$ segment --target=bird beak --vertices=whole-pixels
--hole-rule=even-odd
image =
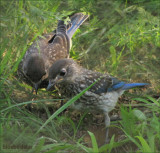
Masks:
[[[39,88],[39,86],[41,82],[36,82],[38,83],[33,83],[32,93],[33,93],[35,92],[36,96]]]
[[[49,80],[49,83],[47,87],[47,91],[51,90],[54,86],[56,84],[56,80]]]
[[[39,85],[39,83],[35,83],[34,85],[34,89],[36,93],[36,96],[38,91]]]

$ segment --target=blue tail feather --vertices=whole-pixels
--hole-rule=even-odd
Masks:
[[[114,84],[110,87],[109,87],[107,91],[112,92],[110,91],[115,91],[120,89],[121,90],[126,90],[137,87],[141,87],[146,86],[151,84],[145,83],[128,83],[122,82],[118,81],[120,82],[115,82],[115,84]]]
[[[125,84],[122,88],[122,90],[125,90],[137,87],[146,86],[150,84],[146,83],[127,83],[129,84]]]

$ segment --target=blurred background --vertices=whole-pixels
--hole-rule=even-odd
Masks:
[[[31,152],[105,152],[119,152],[119,147],[124,152],[143,152],[148,151],[155,152],[159,150],[160,135],[159,130],[159,109],[160,105],[159,101],[160,89],[160,2],[156,0],[68,0],[28,1],[30,0],[9,1],[1,0],[0,7],[0,17],[1,21],[0,25],[1,29],[0,34],[1,38],[0,67],[0,106],[1,110],[0,125],[1,140],[0,145],[3,152],[7,152],[9,147],[12,151]],[[121,114],[123,120],[117,121],[113,121],[113,127],[111,127],[111,143],[105,146],[103,142],[105,129],[102,116],[72,111],[69,109],[63,112],[43,128],[40,132],[36,133],[45,122],[63,103],[60,96],[56,93],[47,93],[44,88],[38,92],[38,95],[33,95],[30,87],[19,80],[16,71],[19,63],[23,57],[26,51],[37,37],[50,32],[57,28],[57,20],[65,18],[77,12],[83,12],[90,15],[89,19],[85,21],[75,34],[72,40],[72,48],[69,56],[86,68],[104,73],[108,73],[122,80],[130,82],[146,82],[152,85],[148,88],[131,90],[121,97],[115,110],[111,114],[112,116]],[[94,132],[88,134],[87,131]]]

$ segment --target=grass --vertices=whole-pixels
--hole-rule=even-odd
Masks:
[[[159,27],[160,3],[158,0],[135,0],[107,1],[103,0],[99,1],[94,0],[78,1],[71,0],[65,1],[60,1],[56,0],[52,1],[7,1],[1,0],[1,28],[0,77],[0,106],[1,110],[0,125],[0,149],[4,152],[43,152],[47,153],[52,152],[119,152],[120,149],[123,152],[160,152],[160,134],[159,130],[160,126],[159,116],[160,104],[158,97],[160,94],[160,57],[159,53],[160,49],[160,31]],[[85,67],[90,69],[99,71],[103,73],[107,72],[123,80],[134,82],[149,82],[152,86],[145,90],[133,90],[126,93],[120,100],[115,110],[111,114],[121,114],[122,120],[112,122],[111,127],[111,131],[115,128],[118,132],[113,133],[109,144],[100,146],[100,140],[96,136],[97,131],[93,133],[87,129],[90,124],[94,127],[99,118],[86,113],[78,115],[74,115],[72,110],[66,108],[79,97],[81,93],[60,107],[61,100],[53,97],[58,97],[58,95],[50,95],[42,89],[37,96],[30,94],[31,88],[20,81],[16,76],[17,67],[24,55],[26,51],[35,39],[40,35],[54,30],[57,24],[57,20],[77,12],[86,12],[90,14],[89,20],[78,30],[73,38],[72,47],[70,56],[79,62]],[[86,141],[87,137],[91,140]],[[95,117],[97,121],[93,121]]]

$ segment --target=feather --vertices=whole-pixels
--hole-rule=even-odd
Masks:
[[[75,14],[72,18],[71,16],[71,24],[72,24],[70,28],[67,30],[67,34],[70,39],[71,39],[73,35],[80,26],[88,17],[88,15],[85,15],[81,13],[79,13]]]
[[[122,88],[122,90],[126,90],[137,87],[141,87],[146,86],[151,84],[145,83],[127,83],[129,84],[125,84]]]

